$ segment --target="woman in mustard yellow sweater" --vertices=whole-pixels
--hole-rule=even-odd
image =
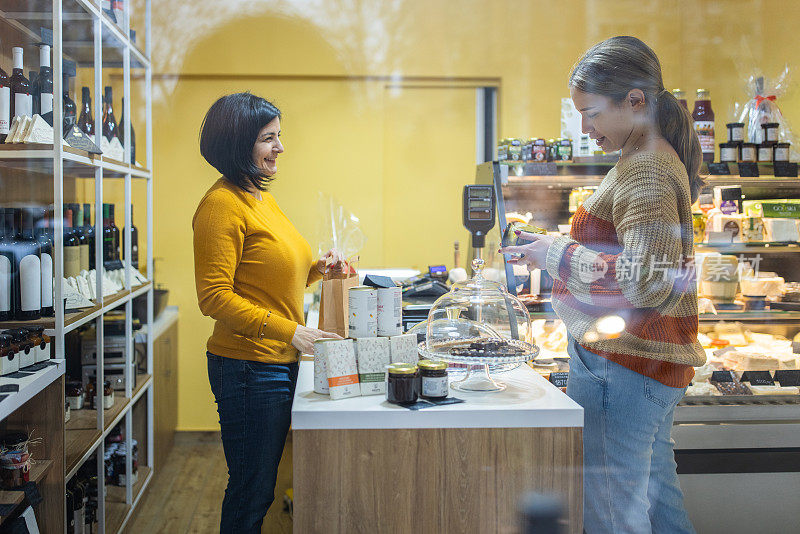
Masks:
[[[201,313],[215,319],[214,331],[207,344],[208,375],[220,418],[221,434],[229,476],[222,508],[221,533],[258,533],[266,513],[273,500],[277,470],[290,423],[291,408],[297,378],[299,353],[312,353],[315,339],[339,336],[304,326],[303,293],[307,286],[321,279],[325,269],[342,269],[343,263],[335,250],[329,251],[321,260],[313,261],[311,248],[282,211],[267,188],[277,170],[277,158],[284,150],[280,138],[280,111],[268,101],[246,92],[222,97],[212,105],[203,122],[200,140],[201,155],[222,175],[202,198],[193,219],[196,290]]]

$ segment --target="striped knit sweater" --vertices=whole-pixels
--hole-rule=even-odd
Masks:
[[[694,374],[693,367],[705,363],[705,354],[697,340],[698,326],[697,291],[693,262],[693,233],[689,181],[683,164],[675,155],[664,153],[642,153],[621,161],[609,171],[596,191],[574,215],[570,236],[558,237],[548,251],[547,268],[554,280],[553,307],[573,337],[585,348],[601,356],[671,387],[686,387]],[[625,322],[624,331],[610,339],[597,334],[597,320],[609,316],[621,316]]]

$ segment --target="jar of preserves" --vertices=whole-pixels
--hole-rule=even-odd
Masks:
[[[758,149],[757,162],[773,162],[773,157],[774,143],[764,142],[758,145]]]
[[[720,143],[720,161],[727,163],[737,163],[739,156],[739,143],[733,142],[727,142],[723,143]]]
[[[418,397],[418,385],[419,375],[417,365],[406,363],[397,363],[387,366],[387,380],[386,397],[388,402],[396,404],[411,403],[415,402]]]
[[[572,141],[569,139],[560,139],[558,150],[559,156],[560,161],[571,161],[573,158],[573,154]]]
[[[698,89],[696,93],[697,96],[692,114],[694,122],[694,127],[699,139],[703,156],[703,161],[709,163],[714,161],[715,140],[714,113],[711,105],[710,96],[710,92],[704,89]]]
[[[543,138],[539,138],[534,141],[532,159],[535,161],[546,161],[547,157],[547,147],[546,142]]]
[[[418,363],[420,376],[420,397],[433,400],[444,400],[448,395],[448,379],[447,366],[446,362],[427,360],[422,360]]]
[[[779,123],[763,123],[761,126],[763,130],[763,140],[769,142],[777,142],[779,137]]]
[[[753,143],[742,143],[740,152],[739,157],[739,162],[757,162],[757,145]]]
[[[744,123],[738,122],[726,123],[728,134],[728,142],[740,143],[744,141]]]
[[[114,402],[114,391],[110,381],[106,380],[104,381],[103,400],[103,405],[104,409],[109,409],[113,406]]]
[[[773,161],[778,162],[788,162],[789,160],[790,142],[783,143],[779,142],[774,145]]]
[[[68,382],[65,389],[66,395],[66,399],[70,406],[71,410],[77,410],[82,409],[85,401],[84,393],[84,389],[81,382],[75,381],[73,382]]]

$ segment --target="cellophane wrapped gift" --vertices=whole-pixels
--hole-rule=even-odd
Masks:
[[[775,77],[768,78],[758,69],[754,70],[745,82],[745,90],[749,99],[742,106],[738,106],[741,110],[738,120],[745,124],[747,142],[759,144],[763,142],[764,131],[761,125],[767,123],[779,123],[779,141],[792,143],[792,160],[798,159],[798,153],[793,133],[789,123],[783,115],[780,108],[780,101],[786,94],[791,82],[790,77],[790,69],[787,64]]]

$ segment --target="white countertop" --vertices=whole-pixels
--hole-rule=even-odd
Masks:
[[[583,409],[526,364],[512,371],[493,375],[496,381],[506,384],[507,388],[501,392],[474,393],[451,390],[451,395],[464,400],[464,403],[426,408],[416,411],[388,403],[382,395],[364,396],[335,400],[313,392],[313,361],[301,361],[292,414],[292,428],[296,430],[325,429],[391,429],[414,428],[523,428],[546,427],[583,427]]]

